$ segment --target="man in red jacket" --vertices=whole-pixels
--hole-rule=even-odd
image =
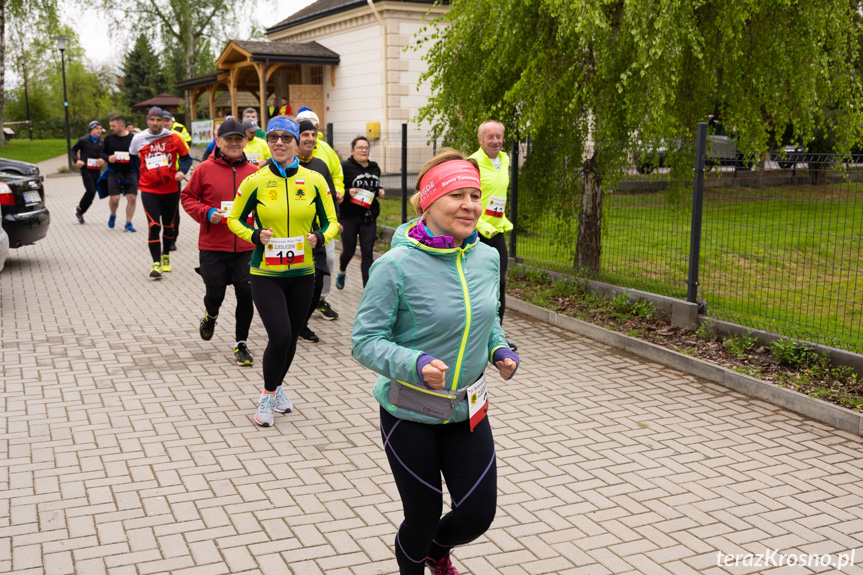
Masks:
[[[227,285],[233,284],[237,299],[236,318],[236,344],[233,351],[239,366],[250,366],[254,362],[246,344],[253,315],[253,304],[250,282],[250,260],[254,246],[237,237],[227,227],[226,218],[240,183],[247,177],[257,171],[256,167],[247,161],[243,151],[248,141],[242,123],[228,118],[219,128],[214,153],[195,170],[187,186],[181,192],[181,201],[184,210],[201,225],[199,236],[200,266],[197,270],[203,278],[206,289],[204,300],[206,312],[200,324],[200,336],[207,341],[212,338],[220,307],[224,299]]]

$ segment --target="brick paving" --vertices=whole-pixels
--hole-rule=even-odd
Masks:
[[[333,291],[330,301],[341,316],[337,322],[311,321],[322,343],[301,343],[286,386],[298,410],[276,419],[275,428],[259,429],[251,420],[261,385],[260,362],[266,335],[256,316],[249,344],[257,362],[253,368],[237,368],[231,360],[234,294],[228,294],[213,341],[204,343],[197,334],[204,288],[197,273],[196,226],[185,216],[171,274],[159,282],[150,281],[146,235],[107,230],[108,203],[97,200],[81,227],[72,212],[83,187],[77,177],[46,179],[47,201],[53,219],[48,239],[13,252],[0,278],[2,389],[0,393],[0,573],[29,574],[313,574],[356,575],[397,573],[391,547],[401,508],[380,443],[376,405],[370,392],[373,375],[350,359],[350,324],[360,296],[358,265],[352,263],[345,291]],[[526,318],[510,316],[505,323],[509,338],[519,344],[522,364],[515,382],[493,384],[491,417],[499,456],[499,511],[488,534],[453,554],[462,574],[606,574],[833,573],[833,567],[717,566],[717,554],[800,553],[837,556],[856,550],[856,563],[863,563],[863,488],[860,438]],[[147,228],[140,208],[134,225]],[[855,564],[842,573],[863,573]]]

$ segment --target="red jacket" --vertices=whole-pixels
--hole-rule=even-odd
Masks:
[[[202,250],[233,252],[242,252],[254,250],[254,245],[239,238],[228,229],[225,218],[218,224],[211,223],[206,215],[213,208],[220,209],[223,202],[232,202],[240,183],[247,177],[259,169],[246,161],[245,157],[233,167],[217,149],[207,160],[199,164],[188,184],[181,192],[181,202],[184,209],[193,219],[201,224],[198,248]]]
[[[139,191],[157,194],[176,193],[179,189],[179,184],[175,178],[177,171],[187,172],[191,164],[188,147],[180,136],[175,132],[170,132],[165,136],[139,147],[135,144],[140,144],[133,138],[134,153],[138,154],[140,158]],[[145,142],[146,138],[141,136],[140,140]]]

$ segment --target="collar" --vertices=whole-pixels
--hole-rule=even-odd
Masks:
[[[460,247],[455,247],[452,236],[435,235],[424,223],[423,219],[420,218],[406,230],[406,236],[411,240],[422,246],[441,253],[453,253],[457,251],[464,251],[474,246],[478,240],[478,234],[476,230],[466,239]]]
[[[280,175],[284,178],[288,178],[291,174],[287,172],[293,170],[294,174],[299,165],[299,160],[297,156],[295,156],[292,162],[286,168],[282,167],[280,163],[272,159],[269,164],[272,171]]]
[[[244,153],[239,159],[233,160],[224,155],[218,147],[216,147],[214,152],[214,156],[218,159],[223,161],[230,166],[235,167],[245,164],[247,160]]]

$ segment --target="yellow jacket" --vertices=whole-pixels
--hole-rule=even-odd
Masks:
[[[504,152],[499,152],[500,169],[496,170],[493,164],[481,148],[469,157],[474,158],[479,163],[483,212],[477,224],[477,229],[484,237],[489,238],[494,234],[507,232],[513,230],[513,225],[507,218],[504,211],[508,198],[509,176],[509,167],[510,163],[508,155]]]
[[[259,166],[272,156],[271,155],[268,144],[264,141],[257,137],[256,137],[248,141],[248,143],[244,150],[247,160],[254,165]]]
[[[330,171],[336,191],[340,195],[344,195],[344,175],[338,155],[331,146],[324,141],[320,132],[318,132],[316,146],[312,156],[320,159],[326,163]]]

